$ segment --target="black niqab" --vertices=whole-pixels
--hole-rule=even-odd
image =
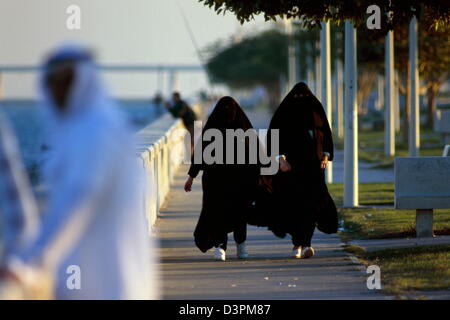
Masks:
[[[196,177],[201,169],[203,172],[202,180],[203,196],[202,210],[194,233],[195,243],[202,252],[220,244],[226,234],[238,229],[247,223],[247,216],[255,197],[258,185],[259,171],[259,166],[254,164],[208,164],[204,163],[198,164],[192,163],[188,174],[192,177]],[[223,97],[218,102],[203,128],[203,135],[207,129],[218,129],[224,134],[226,129],[241,129],[245,131],[253,128],[251,123],[237,102],[232,97]],[[246,159],[248,159],[249,148],[246,142]],[[226,147],[222,158],[226,159]],[[202,150],[203,150],[208,143],[203,143]],[[199,143],[195,148],[200,148]],[[224,135],[224,147],[226,145]]]
[[[269,130],[278,129],[280,139],[279,144],[280,154],[285,155],[292,169],[286,173],[279,171],[273,178],[273,194],[267,196],[270,200],[271,205],[267,206],[267,199],[263,199],[261,207],[270,208],[270,212],[266,212],[262,216],[269,216],[268,226],[277,236],[284,237],[287,233],[294,234],[300,232],[302,224],[314,220],[321,231],[328,233],[337,233],[337,211],[334,203],[328,192],[325,181],[324,170],[320,168],[320,162],[325,151],[329,154],[329,160],[333,161],[333,142],[330,128],[323,108],[319,100],[312,93],[303,82],[296,84],[279,106],[271,121]],[[268,140],[269,147],[271,142]]]

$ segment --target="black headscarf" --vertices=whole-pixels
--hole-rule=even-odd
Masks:
[[[253,128],[251,123],[246,115],[240,106],[232,97],[228,96],[223,96],[217,103],[213,111],[210,115],[204,127],[203,132],[208,129],[213,128],[221,130],[230,129],[242,129],[245,131]]]
[[[228,232],[239,230],[247,223],[247,216],[252,207],[251,205],[255,198],[255,194],[257,190],[259,174],[259,166],[255,164],[226,164],[226,129],[241,129],[245,131],[252,129],[251,123],[240,106],[233,98],[226,96],[219,100],[204,126],[203,134],[209,129],[217,129],[224,134],[223,164],[192,163],[188,174],[192,177],[196,177],[201,169],[203,170],[202,181],[203,196],[202,201],[202,210],[194,234],[195,242],[200,251],[205,252],[212,247],[222,243]],[[207,141],[196,145],[196,152],[198,152],[201,144],[204,151],[209,142]],[[249,155],[249,146],[246,140],[246,155]],[[233,155],[237,156],[236,143]]]
[[[314,95],[309,88],[304,82],[298,82],[283,100],[271,120],[270,129],[280,129],[280,154],[286,154],[300,143],[302,143],[302,137],[308,141],[308,131],[313,131],[315,138],[321,136],[318,142],[322,150],[330,153],[329,161],[333,160],[333,145],[330,126],[329,126],[325,112],[321,103]],[[270,140],[268,144],[270,147]]]
[[[221,131],[225,140],[226,134],[226,129],[242,129],[244,132],[253,128],[252,124],[236,100],[229,96],[223,96],[217,103],[209,117],[202,131],[202,135],[209,129],[217,129]],[[193,165],[189,171],[189,175],[193,177],[197,176],[198,172],[205,169],[207,165],[195,163],[197,164]],[[201,147],[203,151],[210,142],[202,141]],[[224,139],[224,158],[224,162],[226,157],[226,143]],[[246,141],[246,159],[248,159],[248,141]],[[220,164],[214,164],[209,167],[214,167],[221,166]],[[200,148],[199,143],[194,148]],[[244,168],[240,165],[238,165],[239,168]],[[237,157],[236,150],[235,151],[235,157]]]
[[[320,102],[304,82],[297,83],[282,102],[276,111],[270,123],[270,129],[279,129],[279,154],[285,155],[292,168],[289,172],[278,172],[273,178],[273,194],[260,197],[257,207],[268,222],[264,221],[277,236],[284,237],[286,233],[297,234],[302,233],[302,227],[313,219],[321,231],[327,233],[336,233],[338,224],[336,207],[328,191],[325,181],[324,170],[320,168],[320,162],[325,152],[329,153],[329,160],[333,160],[333,143],[331,131],[325,112]]]
[[[278,109],[276,114],[281,114],[287,116],[291,119],[296,121],[298,125],[302,126],[306,129],[313,129],[312,108],[314,103],[315,105],[318,101],[307,86],[303,82],[294,86],[293,88],[283,100]]]

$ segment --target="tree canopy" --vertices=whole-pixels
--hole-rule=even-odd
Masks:
[[[421,82],[420,91],[426,94],[428,111],[427,120],[427,124],[431,127],[433,123],[434,114],[436,107],[436,98],[442,85],[448,78],[450,74],[450,31],[446,30],[427,30],[419,25],[418,30],[418,41],[419,47],[418,62],[418,66]],[[385,38],[382,34],[366,29],[362,29],[358,34],[358,67],[366,68],[365,72],[372,72],[384,74],[385,61],[384,60]],[[394,29],[395,67],[399,72],[400,80],[399,84],[401,91],[405,96],[407,101],[404,106],[409,107],[409,86],[407,82],[409,79],[409,50],[408,25],[397,25]]]
[[[326,20],[340,24],[345,20],[350,20],[357,26],[364,24],[368,15],[366,12],[368,6],[373,5],[378,5],[383,13],[393,12],[392,19],[389,19],[387,15],[382,15],[384,29],[391,29],[398,24],[404,24],[409,21],[414,14],[426,28],[442,29],[449,28],[450,22],[450,12],[448,0],[429,0],[425,1],[409,0],[280,0],[276,1],[260,0],[197,0],[208,7],[212,8],[219,14],[229,12],[233,13],[241,23],[252,20],[256,15],[264,15],[265,20],[274,20],[277,18],[300,18],[303,22],[305,27],[311,28],[320,27],[320,21]]]
[[[239,42],[234,42],[214,48],[210,59],[207,64],[207,68],[213,82],[225,84],[232,88],[251,88],[258,85],[264,86],[272,97],[271,100],[275,101],[279,92],[279,84],[280,76],[286,76],[287,72],[287,51],[288,41],[287,37],[284,33],[277,30],[269,30],[257,35],[245,38]]]
[[[286,74],[287,70],[287,37],[281,32],[274,30],[270,30],[252,37],[244,38],[241,42],[231,44],[218,49],[208,62],[207,67],[211,75],[213,82],[221,82],[235,88],[241,87],[248,88],[257,85],[266,85],[279,80],[280,74]]]

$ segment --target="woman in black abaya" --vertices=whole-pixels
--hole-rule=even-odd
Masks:
[[[193,180],[198,174],[203,169],[202,183],[203,193],[203,204],[198,223],[194,233],[195,243],[203,253],[215,246],[215,260],[225,260],[225,252],[227,248],[228,233],[233,232],[235,241],[237,245],[237,252],[238,258],[246,258],[248,254],[245,246],[246,234],[247,215],[254,198],[259,179],[259,167],[254,164],[248,164],[249,141],[245,140],[246,164],[236,164],[237,153],[235,148],[234,164],[205,164],[204,158],[202,163],[192,163],[185,186],[185,192],[190,192]],[[252,124],[236,101],[230,97],[223,97],[218,102],[204,127],[201,140],[208,129],[217,129],[222,133],[223,141],[223,163],[227,160],[226,139],[226,129],[241,129],[245,131],[252,129]],[[209,143],[203,141],[202,151]],[[201,148],[198,143],[195,148]]]
[[[271,121],[269,129],[278,129],[280,138],[279,145],[280,155],[277,157],[280,163],[280,169],[272,180],[273,192],[271,196],[272,212],[269,218],[269,229],[279,237],[284,237],[288,232],[292,237],[292,241],[294,246],[292,255],[296,258],[308,258],[314,255],[314,250],[311,246],[311,241],[316,225],[318,229],[326,233],[337,233],[337,213],[335,205],[329,194],[325,181],[324,171],[329,161],[333,161],[333,144],[331,130],[321,103],[312,93],[306,84],[302,82],[295,85],[279,106]]]

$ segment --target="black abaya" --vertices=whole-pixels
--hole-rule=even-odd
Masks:
[[[189,171],[190,177],[196,177],[201,169],[203,172],[202,180],[203,198],[202,210],[194,233],[195,243],[203,253],[213,247],[221,245],[226,248],[226,237],[229,232],[235,232],[235,239],[239,242],[245,241],[245,233],[247,221],[247,215],[255,196],[259,175],[259,165],[248,164],[192,164]],[[250,121],[235,100],[230,97],[220,99],[204,127],[203,133],[210,128],[218,129],[223,133],[228,129],[241,129],[245,131],[252,128]],[[226,149],[224,148],[223,155],[226,160]],[[202,151],[206,145],[204,141]],[[246,144],[247,155],[249,149]],[[224,134],[224,147],[226,145]]]
[[[326,233],[336,233],[338,224],[336,207],[328,192],[325,181],[324,170],[320,168],[320,163],[325,152],[329,154],[329,160],[333,161],[333,144],[331,132],[325,113],[321,104],[312,94],[304,83],[299,83],[291,91],[282,102],[272,118],[269,129],[278,129],[280,138],[280,154],[284,155],[291,166],[291,172],[278,172],[273,178],[273,193],[269,195],[271,204],[267,226],[276,236],[283,237],[288,233],[293,236],[294,246],[310,246],[310,242],[315,226],[320,230]]]

